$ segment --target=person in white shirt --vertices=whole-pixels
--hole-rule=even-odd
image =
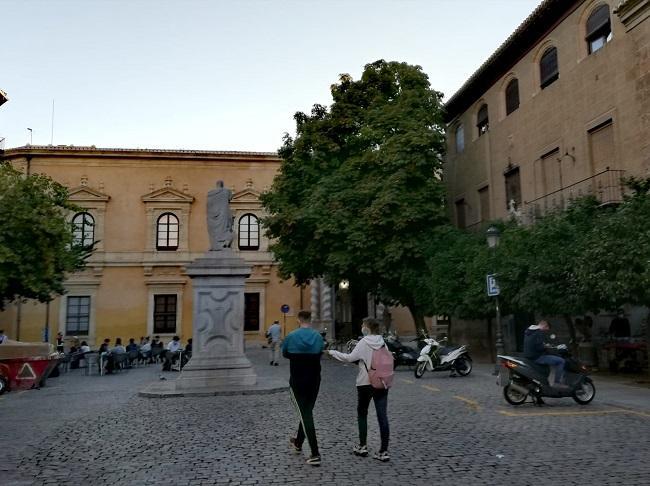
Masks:
[[[178,359],[182,350],[182,347],[179,336],[174,336],[172,340],[168,344],[166,349],[174,354],[165,353],[165,360],[163,364],[163,371],[170,371],[173,363],[175,363]]]
[[[91,349],[88,345],[86,341],[82,341],[80,347],[79,352],[82,353],[86,353],[91,351]]]
[[[268,339],[268,343],[270,348],[270,355],[271,359],[270,364],[272,367],[273,365],[278,366],[279,364],[279,360],[281,340],[281,327],[279,321],[275,320],[269,328],[266,334]]]

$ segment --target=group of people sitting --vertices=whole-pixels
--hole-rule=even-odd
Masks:
[[[163,371],[169,371],[174,363],[181,359],[181,367],[190,359],[192,351],[192,338],[188,339],[185,348],[181,344],[179,336],[175,336],[166,346],[158,335],[151,339],[147,337],[140,337],[140,342],[136,343],[134,338],[130,338],[128,344],[124,345],[121,338],[116,338],[114,346],[111,346],[111,338],[104,339],[98,350],[101,359],[100,361],[106,374],[112,374],[117,366],[124,367],[130,367],[137,363],[154,363],[162,361],[163,365]],[[71,363],[71,368],[78,367],[79,360],[83,358],[85,354],[92,351],[86,341],[82,341],[78,347],[74,346],[70,347]]]

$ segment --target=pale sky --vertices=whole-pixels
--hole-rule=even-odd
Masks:
[[[267,0],[41,0],[0,0],[1,35],[0,86],[10,100],[0,107],[0,137],[6,137],[5,148],[21,146],[29,142],[27,127],[33,128],[33,144],[50,144],[52,99],[55,99],[53,144],[106,147],[266,151],[278,150],[284,132],[294,133],[293,113],[309,110],[314,103],[331,104],[329,88],[343,72],[358,78],[365,64],[381,58],[421,65],[435,88],[449,98],[531,12],[541,0]]]

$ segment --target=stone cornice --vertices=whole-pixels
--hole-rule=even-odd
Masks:
[[[620,2],[614,11],[620,19],[627,31],[631,30],[642,22],[650,17],[650,0],[626,0],[621,2]]]

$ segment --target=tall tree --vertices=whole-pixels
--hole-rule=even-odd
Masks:
[[[427,232],[444,221],[444,190],[440,178],[445,145],[440,92],[432,91],[427,77],[418,66],[380,60],[366,66],[360,79],[355,81],[348,75],[341,75],[338,83],[330,87],[334,103],[328,108],[315,104],[310,114],[296,113],[296,138],[286,136],[279,153],[283,161],[270,191],[261,197],[269,216],[264,221],[269,236],[275,240],[272,249],[279,263],[280,273],[301,283],[322,275],[332,283],[346,278],[351,284],[375,294],[389,303],[405,305],[410,309],[419,328],[424,326],[424,304],[418,291],[422,284]]]
[[[76,208],[67,201],[67,189],[44,175],[32,175],[26,176],[7,165],[0,165],[0,252],[0,310],[8,303],[17,299],[28,298],[43,302],[51,300],[52,295],[64,293],[63,283],[66,273],[81,269],[92,248],[81,248],[73,245],[73,234],[71,225],[66,219],[66,214]]]

